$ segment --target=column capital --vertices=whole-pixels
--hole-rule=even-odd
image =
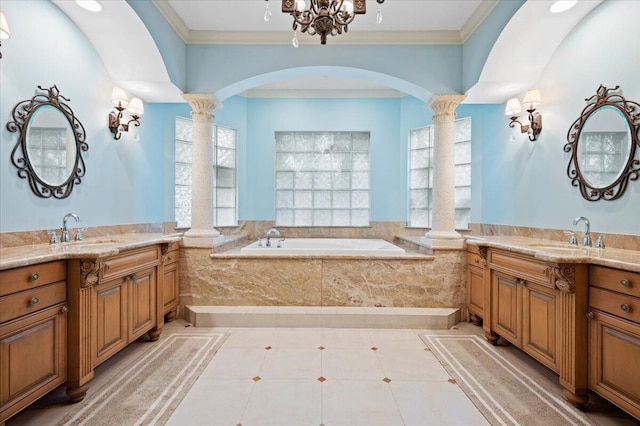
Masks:
[[[222,105],[218,99],[212,94],[196,94],[188,93],[182,95],[183,97],[189,104],[192,109],[191,116],[194,121],[204,120],[205,121],[213,121],[214,116],[212,111],[216,108],[221,109]]]
[[[455,121],[456,112],[455,111],[458,105],[466,98],[467,94],[450,94],[448,95],[434,95],[431,99],[425,106],[433,110],[434,114],[433,118],[435,122],[441,119]]]

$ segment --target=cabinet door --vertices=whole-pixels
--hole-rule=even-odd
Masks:
[[[156,295],[157,277],[156,268],[152,267],[137,272],[128,279],[129,285],[129,322],[128,338],[131,342],[148,331],[156,325],[156,306],[157,300]]]
[[[179,283],[178,272],[178,263],[174,262],[164,266],[163,289],[163,313],[167,313],[172,310],[177,306],[179,289],[178,288]]]
[[[483,318],[484,318],[483,312],[484,306],[484,274],[483,269],[469,265],[467,267],[467,306],[470,312]]]
[[[637,366],[640,359],[640,325],[613,316],[599,311],[591,311],[594,315],[589,324],[589,387],[636,417],[640,419],[640,370]]]
[[[554,371],[558,372],[558,352],[560,335],[557,331],[558,307],[559,300],[556,296],[556,290],[531,283],[527,283],[522,286],[523,300],[522,349],[536,359]]]
[[[519,347],[521,347],[521,287],[518,283],[518,279],[511,275],[496,271],[492,272],[492,283],[491,329],[502,337]]]
[[[92,300],[93,309],[92,316],[93,329],[95,338],[94,343],[95,347],[94,358],[94,367],[101,363],[118,351],[126,346],[128,342],[127,335],[127,299],[128,281],[123,278],[119,278],[93,287]]]
[[[59,304],[38,312],[0,325],[0,424],[6,419],[56,387],[67,379],[66,368],[66,339],[67,315],[62,311],[64,304]]]

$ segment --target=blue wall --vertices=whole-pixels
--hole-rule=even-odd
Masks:
[[[72,211],[80,215],[85,226],[155,222],[164,221],[162,177],[162,151],[153,141],[144,137],[149,125],[143,116],[139,142],[134,140],[131,134],[126,134],[119,142],[114,141],[106,125],[108,113],[111,109],[110,97],[113,84],[98,55],[85,36],[51,1],[3,1],[2,6],[11,30],[11,39],[3,40],[0,73],[0,115],[2,122],[0,133],[0,228],[1,232],[60,228],[63,215]],[[85,128],[89,151],[85,153],[86,175],[68,198],[63,200],[37,198],[30,190],[27,180],[18,178],[16,169],[10,162],[10,154],[17,140],[17,135],[7,131],[5,126],[16,103],[32,97],[38,84],[47,88],[56,84],[62,95],[71,99],[69,104]]]
[[[543,101],[539,109],[543,117],[543,129],[537,142],[532,143],[517,130],[507,129],[508,118],[497,114],[492,118],[498,131],[493,139],[483,145],[484,173],[482,222],[488,223],[569,229],[573,218],[584,215],[591,219],[592,229],[597,231],[640,235],[640,181],[631,181],[621,200],[590,202],[580,196],[578,188],[572,187],[566,173],[569,156],[563,149],[569,127],[586,105],[584,99],[593,96],[601,83],[611,88],[619,84],[626,98],[640,102],[640,80],[638,74],[640,59],[638,44],[640,33],[637,18],[640,14],[640,1],[611,1],[600,3],[563,41],[547,66],[537,86],[541,91]]]

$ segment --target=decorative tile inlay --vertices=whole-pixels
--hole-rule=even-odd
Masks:
[[[382,380],[385,381],[383,382],[390,383],[392,380],[386,377]]]
[[[326,348],[323,346],[319,346],[318,348],[319,350],[323,350]]]
[[[428,347],[425,347],[424,351],[430,351],[432,350]]]
[[[317,379],[317,380],[322,383],[322,382],[326,381],[326,378],[325,378],[321,376]]]
[[[261,380],[262,379],[258,376],[255,376],[252,380],[255,382],[257,382]]]
[[[371,349],[372,351],[376,351],[379,349],[376,347],[372,347]]]
[[[267,346],[266,345],[265,350],[270,350],[273,348],[271,346]]]
[[[456,384],[457,382],[455,379],[451,378],[447,381],[452,384]]]

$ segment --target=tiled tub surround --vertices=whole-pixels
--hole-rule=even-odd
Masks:
[[[464,308],[465,251],[443,251],[434,256],[408,254],[402,257],[332,256],[282,256],[268,258],[257,256],[240,255],[238,249],[226,253],[211,254],[210,250],[182,247],[180,262],[180,305],[253,306],[318,306],[453,307]]]

